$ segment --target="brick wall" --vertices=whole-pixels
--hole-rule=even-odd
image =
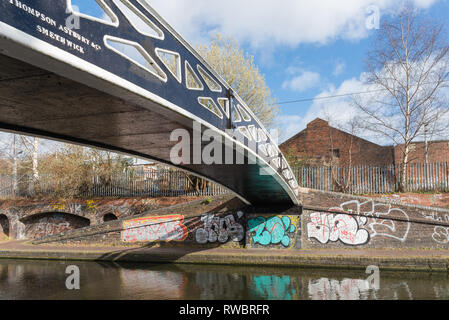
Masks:
[[[399,203],[431,207],[436,207],[445,208],[449,209],[449,193],[404,193],[402,194],[396,194],[374,195],[370,195],[370,197],[379,198],[384,201],[389,201],[392,203]]]
[[[352,160],[352,165],[384,165],[401,164],[404,150],[404,146],[400,145],[395,147],[388,146],[384,147],[329,126],[328,122],[321,119],[316,119],[308,124],[307,128],[285,142],[280,147],[281,151],[285,154],[295,155],[299,159],[306,159],[310,165],[325,166],[332,164],[336,166],[348,166]],[[449,161],[449,141],[437,141],[429,143],[429,162],[433,163]],[[417,142],[412,145],[412,151],[410,154],[410,163],[424,163],[426,159],[425,156],[425,142]]]
[[[300,190],[301,200],[305,207],[317,207],[313,209],[304,210],[302,218],[302,248],[429,248],[449,248],[449,210],[436,208],[398,204],[386,201],[337,193],[324,192],[307,189]],[[330,209],[353,213],[352,215],[324,212]]]
[[[449,161],[449,141],[437,141],[429,144],[429,162],[434,163],[440,163]],[[409,157],[411,163],[423,163],[426,161],[425,152],[425,143],[421,142],[417,143],[413,143],[411,147],[412,151]],[[403,145],[396,147],[394,151],[395,159],[396,164],[400,164],[402,161],[404,149]]]
[[[27,219],[23,219],[22,222],[24,225],[23,236],[29,239],[40,238],[49,235],[53,235],[77,229],[86,227],[90,225],[89,219],[78,216],[65,213],[44,213],[40,214],[34,215]]]
[[[296,207],[256,208],[247,206],[238,199],[229,196],[224,198],[214,198],[211,204],[205,204],[201,202],[194,202],[173,207],[155,210],[150,213],[119,221],[114,221],[103,224],[70,231],[58,235],[48,236],[34,241],[35,244],[57,243],[84,244],[104,244],[126,246],[146,246],[150,247],[173,246],[196,248],[211,248],[216,247],[248,249],[279,249],[284,250],[301,248],[301,227],[300,208]]]
[[[48,235],[52,235],[88,226],[98,225],[111,219],[124,219],[128,217],[141,214],[155,209],[177,204],[196,199],[198,197],[178,197],[176,198],[125,199],[103,199],[63,201],[54,201],[47,202],[22,199],[3,201],[0,202],[0,240],[9,237],[10,239],[39,238]]]
[[[155,210],[148,214],[71,231],[59,235],[46,237],[35,241],[35,245],[53,242],[79,244],[108,244],[140,246],[176,246],[200,248],[222,247],[246,249],[317,249],[342,248],[353,249],[376,248],[449,248],[449,209],[433,208],[399,204],[370,198],[305,189],[300,189],[300,199],[304,206],[301,216],[301,208],[265,208],[247,207],[240,200],[227,198],[215,199],[209,204],[196,202],[163,209]]]
[[[245,241],[246,216],[240,211],[247,205],[230,195],[213,197],[210,203],[200,200],[151,211],[147,213],[103,224],[75,230],[61,234],[42,238],[35,241],[36,244],[55,242],[77,244],[108,244],[130,246],[146,244],[152,247],[168,245],[172,246],[181,245],[207,247],[221,246],[234,247],[241,247]]]
[[[279,147],[284,154],[294,154],[299,158],[304,158],[308,159],[311,165],[328,165],[332,164],[338,166],[347,166],[352,162],[353,165],[389,165],[393,163],[393,150],[389,147],[383,147],[329,126],[328,122],[320,119],[317,119],[308,124],[306,129],[284,143]]]

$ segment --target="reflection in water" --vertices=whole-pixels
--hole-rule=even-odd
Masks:
[[[369,283],[365,280],[359,279],[345,279],[341,281],[326,278],[322,278],[318,280],[309,280],[308,288],[310,299],[315,300],[363,300],[369,297],[370,291],[369,287]]]
[[[214,266],[134,264],[116,264],[80,262],[20,261],[0,260],[0,299],[147,299],[160,300],[165,299],[174,300],[178,299],[189,300],[205,299],[242,300],[246,299],[291,300],[309,299],[334,300],[399,299],[449,299],[449,282],[448,275],[444,273],[403,273],[381,272],[380,290],[369,289],[365,273],[354,271],[308,270],[272,268]],[[65,286],[66,274],[66,266],[74,264],[80,268],[81,280],[81,290],[68,291]]]
[[[296,290],[292,286],[292,279],[288,276],[253,276],[253,289],[256,297],[264,298],[270,300],[292,300],[296,293]]]
[[[241,275],[233,273],[219,273],[197,272],[195,276],[195,284],[198,288],[200,293],[198,298],[206,300],[212,299],[229,300],[233,300],[244,299],[245,288],[247,283],[246,277],[242,277]]]
[[[144,299],[146,295],[150,294],[164,300],[178,300],[183,298],[184,289],[186,281],[185,277],[182,273],[178,273],[167,271],[132,270],[129,269],[120,269],[121,283],[121,294],[126,297],[130,297],[134,296],[135,299],[141,298]]]

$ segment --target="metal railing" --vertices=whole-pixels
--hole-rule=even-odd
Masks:
[[[85,180],[90,181],[81,188],[77,196],[86,198],[91,197],[162,197],[185,196],[213,196],[230,193],[229,191],[221,186],[212,183],[204,184],[202,188],[200,183],[196,189],[196,178],[181,171],[167,170],[148,171],[130,170],[125,172],[112,175],[106,179],[100,176],[92,176]],[[40,175],[38,180],[34,180],[32,176],[25,175],[18,177],[16,183],[12,175],[0,175],[0,198],[28,197],[41,196],[50,196],[62,188],[60,181],[51,175]]]
[[[391,166],[364,166],[342,167],[298,167],[293,169],[296,175],[298,182],[301,187],[325,191],[342,192],[353,194],[379,194],[397,192],[399,189],[401,170],[400,166],[389,165]],[[410,192],[438,191],[445,192],[449,192],[449,162],[443,162],[441,163],[411,163],[406,166],[405,175],[405,181],[404,190]]]

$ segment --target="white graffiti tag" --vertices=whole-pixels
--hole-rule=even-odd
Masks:
[[[225,243],[230,240],[232,241],[239,242],[243,240],[245,234],[243,226],[235,221],[234,215],[229,215],[223,218],[218,217],[213,214],[209,214],[201,217],[201,221],[204,223],[204,227],[197,229],[196,234],[196,239],[197,243],[201,244],[205,244],[209,242],[213,243],[216,242]],[[237,215],[239,219],[243,216],[243,212],[238,212]]]
[[[449,228],[440,226],[436,226],[438,227],[435,227],[434,232],[432,236],[432,239],[436,242],[440,244],[448,244],[449,242]]]
[[[382,236],[394,239],[403,242],[407,240],[411,226],[410,219],[407,213],[400,209],[396,208],[391,208],[391,205],[384,204],[380,203],[376,204],[372,200],[361,203],[357,200],[354,200],[341,204],[339,209],[359,216],[369,218],[369,222],[367,226],[369,228],[371,237]],[[399,224],[405,224],[406,228],[398,228],[395,222],[390,218],[397,218],[404,222],[399,222]]]
[[[407,213],[400,209],[396,208],[392,208],[390,204],[374,203],[372,200],[360,203],[357,199],[343,203],[337,208],[331,208],[330,211],[336,211],[336,214],[315,213],[311,214],[311,223],[308,224],[308,234],[309,238],[314,238],[324,244],[330,241],[335,242],[339,240],[345,244],[352,245],[362,245],[367,243],[372,238],[379,236],[391,238],[402,242],[406,242],[411,226],[410,219]],[[349,215],[343,213],[349,213]]]
[[[437,226],[434,228],[434,232],[432,235],[432,239],[439,244],[449,244],[449,228],[444,226]],[[449,222],[449,215],[440,216],[436,215],[438,214],[432,213],[428,215],[423,212],[422,214],[425,219],[435,222],[444,223],[448,224]]]
[[[441,244],[449,244],[449,228],[444,226],[436,226],[434,229],[434,233],[432,234],[432,238],[436,243]],[[430,214],[425,214],[427,213],[422,212],[422,216],[426,219],[434,222],[445,223],[449,223],[449,215],[440,216],[434,212]]]
[[[310,215],[311,221],[307,226],[308,236],[310,238],[314,238],[323,244],[330,242],[336,242],[339,240],[345,244],[350,245],[362,245],[368,243],[369,239],[369,235],[368,231],[359,227],[364,225],[367,219],[362,217],[360,219],[356,219],[352,216],[341,214],[336,215],[332,214],[315,212]]]

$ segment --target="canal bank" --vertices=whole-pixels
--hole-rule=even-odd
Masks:
[[[1,242],[0,259],[50,260],[71,261],[92,261],[154,263],[249,266],[274,267],[344,269],[364,270],[371,265],[378,266],[381,270],[402,271],[449,272],[449,250],[438,250],[432,249],[426,250],[396,249],[336,249],[274,250],[254,249],[246,250],[227,248],[209,248],[205,249],[173,247],[123,247],[59,245],[34,245],[28,242],[20,241]]]
[[[0,258],[140,262],[149,263],[204,264],[243,266],[265,266],[304,268],[337,268],[366,270],[367,266],[374,265],[386,270],[433,271],[447,272],[449,268],[449,210],[442,208],[411,206],[349,195],[301,189],[302,207],[260,207],[248,206],[231,195],[220,196],[132,214],[119,220],[115,220],[79,228],[75,226],[62,231],[61,226],[72,226],[71,221],[85,215],[83,211],[72,210],[72,203],[56,207],[54,212],[45,212],[49,206],[32,206],[4,208],[11,221],[22,212],[28,213],[20,222],[25,235],[40,235],[33,239],[0,243]],[[88,209],[98,216],[106,212],[92,203]]]

